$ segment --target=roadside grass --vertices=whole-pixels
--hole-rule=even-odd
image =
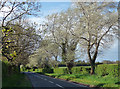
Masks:
[[[84,84],[90,85],[96,87],[111,87],[111,89],[114,89],[112,88],[117,89],[118,89],[118,85],[120,85],[116,83],[118,83],[118,77],[104,76],[103,77],[95,75],[85,74],[53,74],[55,73],[51,74],[46,73],[46,75],[47,75],[57,78],[64,79],[68,81],[71,81]]]
[[[66,68],[68,67],[63,67],[53,68],[54,72],[55,73],[43,73],[42,70],[43,69],[38,69],[34,71],[32,69],[28,71],[33,72],[47,75],[53,77],[63,79],[65,80],[74,82],[79,83],[84,85],[85,84],[91,87],[104,87],[104,89],[120,89],[120,82],[119,80],[120,76],[117,75],[119,75],[119,71],[120,71],[118,67],[119,67],[118,64],[100,64],[102,65],[98,65],[96,68],[97,71],[95,71],[96,73],[95,75],[91,75],[89,74],[89,70],[87,70],[91,67],[89,66],[83,66],[77,67],[73,67],[72,72],[74,74],[68,74]],[[82,68],[82,72],[81,70]]]
[[[3,77],[2,80],[2,86],[3,88],[8,87],[14,87],[12,88],[17,87],[29,87],[29,89],[32,89],[32,85],[26,75],[24,74],[16,73],[18,74],[13,74],[9,76]]]

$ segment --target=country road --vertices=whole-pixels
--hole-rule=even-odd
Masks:
[[[70,82],[68,82],[63,80],[57,79],[43,75],[35,73],[28,72],[24,73],[26,74],[31,82],[34,89],[93,89],[82,85],[81,85]]]

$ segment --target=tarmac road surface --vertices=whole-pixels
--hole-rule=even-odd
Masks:
[[[35,73],[27,72],[24,74],[26,74],[31,82],[34,89],[91,89],[93,88],[89,88],[89,87],[78,84],[77,84],[63,80],[58,79],[43,75]]]

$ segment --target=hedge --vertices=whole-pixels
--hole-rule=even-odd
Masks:
[[[118,64],[100,64],[102,65],[97,65],[97,67],[95,69],[95,74],[99,76],[103,76],[110,75],[108,76],[118,77],[119,74],[117,73],[120,73],[120,68],[118,68]],[[50,68],[46,69],[38,69],[37,71],[44,73],[48,73],[61,74],[68,74],[69,72],[68,73],[68,68],[66,67],[60,67],[58,68],[53,68],[55,69]],[[72,71],[72,74],[89,74],[91,69],[90,66],[82,66],[78,67],[73,67],[71,71]],[[5,69],[4,70],[5,72]]]
[[[43,70],[42,68],[42,73],[53,73],[53,69],[49,68],[44,68]]]
[[[90,68],[88,67],[83,66],[81,67],[73,67],[71,71],[72,71],[73,74],[85,74],[90,72]],[[67,68],[55,68],[54,71],[54,73],[59,74],[68,74],[69,73]]]
[[[55,68],[54,71],[54,73],[59,74],[68,74],[68,69],[66,68]]]
[[[95,71],[96,75],[100,76],[104,76],[109,75],[109,76],[118,77],[119,76],[120,68],[118,68],[118,64],[100,64],[102,65],[97,65],[97,68],[96,66]],[[75,74],[86,74],[90,73],[91,68],[89,67],[91,66],[83,66],[79,67],[73,67],[72,69],[72,73]],[[68,74],[68,69],[64,67],[65,68],[55,68],[54,71],[55,74]]]
[[[118,77],[118,69],[120,72],[120,69],[119,69],[117,64],[101,64],[103,65],[98,65],[95,70],[95,73],[99,76],[104,76],[108,75],[116,77]]]
[[[82,67],[73,67],[72,69],[72,73],[75,74],[86,74],[90,73],[90,68]]]

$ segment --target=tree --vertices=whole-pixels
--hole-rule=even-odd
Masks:
[[[47,45],[48,43],[47,47],[44,47],[44,50],[49,54],[47,55],[51,55],[51,60],[52,58],[51,62],[53,63],[50,63],[54,66],[52,67],[58,67],[58,58],[60,55],[60,49],[58,45],[54,43],[48,42]]]
[[[75,56],[75,52],[77,44],[79,40],[80,39],[76,39],[76,37],[75,37],[68,31],[74,29],[74,19],[75,21],[74,16],[70,8],[68,11],[59,13],[53,14],[47,17],[48,21],[49,22],[45,24],[47,24],[47,33],[46,33],[48,37],[46,37],[52,41],[50,42],[52,42],[58,45],[61,49],[61,53],[62,61],[65,62],[67,67],[68,67],[70,75],[72,73],[71,70],[72,66],[73,67],[75,59],[76,59]]]
[[[120,64],[120,61],[118,60],[114,63],[119,64]]]
[[[32,54],[35,49],[36,51],[36,45],[38,42],[38,37],[39,37],[36,33],[34,28],[29,26],[30,27],[24,27],[18,24],[14,24],[12,25],[13,24],[9,25],[11,30],[9,31],[11,32],[7,31],[5,30],[7,29],[3,30],[7,32],[3,32],[6,34],[3,34],[2,42],[6,42],[2,44],[5,44],[2,47],[2,54],[4,58],[5,56],[10,64],[11,62],[11,65],[15,65],[18,66],[19,69],[21,64],[23,65],[27,64],[28,60],[27,60],[29,56],[30,55]]]
[[[15,62],[18,62],[18,58],[20,59],[24,59],[22,58],[21,58],[17,55],[21,55],[21,57],[25,57],[25,58],[29,56],[31,52],[31,50],[28,50],[28,49],[33,48],[30,46],[34,46],[31,44],[34,44],[35,40],[36,40],[35,31],[34,27],[28,27],[24,25],[23,24],[22,19],[23,21],[23,17],[31,15],[36,15],[34,16],[38,15],[39,12],[40,14],[40,8],[41,6],[39,2],[16,2],[15,0],[11,2],[8,2],[7,0],[3,2],[1,0],[0,5],[0,15],[1,21],[2,35],[1,40],[2,38],[1,44],[2,42],[2,55],[7,58],[8,61],[12,61],[17,58],[17,61]],[[34,12],[38,11],[37,12],[37,13]],[[18,24],[15,23],[18,22]],[[26,49],[27,47],[27,50]]]
[[[98,54],[103,47],[108,47],[111,41],[112,43],[112,39],[114,35],[115,34],[116,34],[118,30],[117,25],[118,18],[116,10],[116,3],[106,2],[105,4],[104,2],[100,3],[95,2],[89,3],[85,3],[77,2],[76,5],[75,10],[74,8],[75,14],[78,18],[78,24],[76,26],[77,31],[71,31],[72,34],[80,39],[80,46],[87,51],[87,56],[88,54],[89,61],[91,65],[91,74],[94,74],[95,72],[95,62]]]
[[[47,66],[51,67],[49,66],[57,67],[58,65],[58,58],[60,51],[58,50],[60,50],[58,46],[58,45],[55,44],[50,42],[50,40],[45,40],[45,37],[43,40],[42,39],[39,47],[34,53],[31,57],[30,55],[31,60],[30,58],[30,62],[32,65],[34,61],[34,64],[37,64],[37,66],[40,66],[44,68]]]
[[[115,62],[108,60],[103,60],[102,63],[105,64],[113,64]]]
[[[31,2],[27,1],[23,2],[16,2],[16,0],[14,0],[11,2],[10,2],[7,0],[3,1],[5,2],[1,1],[0,2],[0,10],[1,18],[0,16],[1,20],[1,26],[3,27],[9,25],[9,23],[14,21],[17,20],[21,19],[23,16],[33,15],[37,15],[35,16],[39,15],[41,6],[42,5],[38,2]]]

